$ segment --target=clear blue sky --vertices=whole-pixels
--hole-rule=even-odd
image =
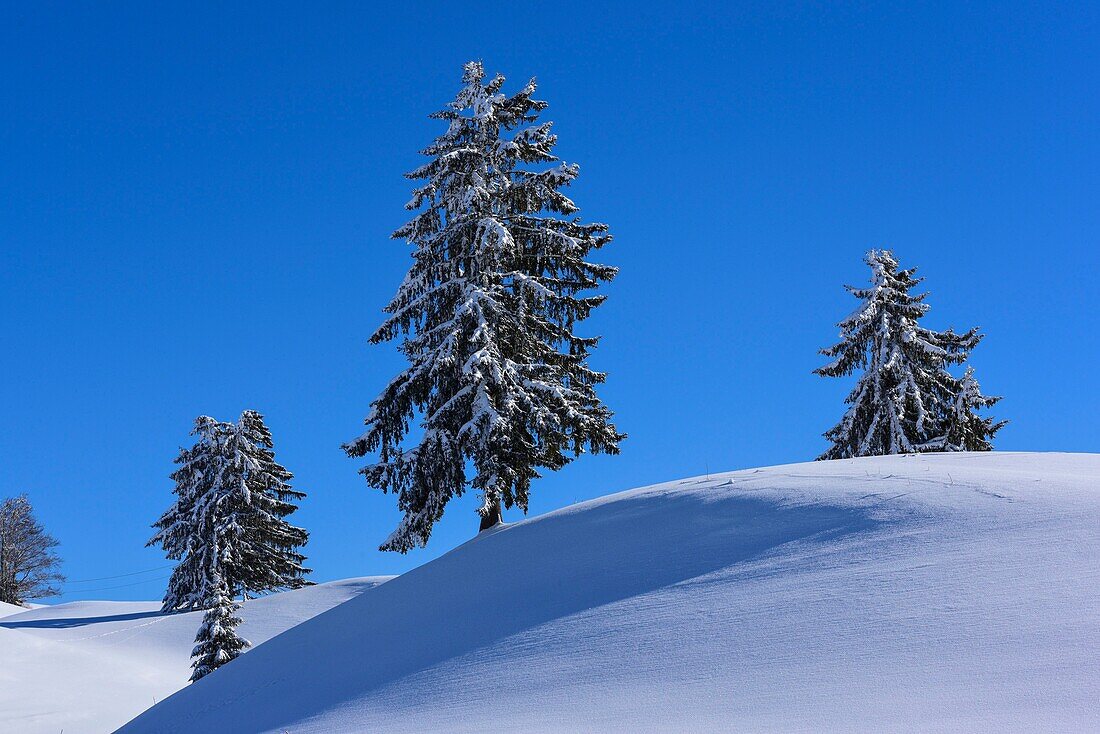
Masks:
[[[387,237],[404,219],[410,184],[402,177],[441,128],[425,116],[453,97],[465,60],[478,57],[517,86],[536,74],[565,157],[583,168],[572,194],[587,218],[609,223],[616,238],[601,258],[622,268],[589,332],[605,335],[592,364],[611,373],[603,394],[629,438],[620,457],[586,457],[534,487],[533,514],[620,489],[712,471],[807,460],[825,448],[820,434],[839,417],[849,384],[810,375],[854,301],[841,285],[866,281],[863,251],[887,246],[928,277],[932,328],[982,326],[988,336],[971,360],[986,391],[1007,396],[995,414],[1012,419],[997,444],[1004,450],[1100,451],[1098,271],[1100,265],[1099,6],[1095,4],[944,3],[900,5],[586,3],[484,4],[197,4],[175,8],[137,3],[9,4],[0,27],[0,273],[0,417],[0,496],[26,491],[62,547],[67,575],[78,580],[144,571],[166,564],[157,550],[143,548],[151,523],[170,501],[172,461],[198,413],[230,420],[246,407],[266,413],[282,459],[309,495],[296,519],[313,533],[308,552],[317,580],[401,572],[462,543],[476,528],[472,497],[452,504],[429,549],[402,556],[375,551],[398,518],[392,498],[368,489],[338,446],[359,434],[370,400],[402,364],[394,349],[365,343],[408,265],[407,247]],[[68,586],[66,598],[160,598],[166,571]]]

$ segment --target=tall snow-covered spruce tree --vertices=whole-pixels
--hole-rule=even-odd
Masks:
[[[861,367],[865,370],[845,402],[850,406],[840,422],[823,435],[833,444],[819,459],[835,459],[862,456],[946,450],[945,435],[963,381],[949,374],[947,366],[963,363],[982,337],[974,328],[961,335],[951,330],[939,332],[923,328],[917,323],[929,310],[924,294],[910,293],[923,279],[915,276],[916,268],[901,270],[891,251],[871,250],[864,259],[872,269],[871,288],[847,288],[862,304],[840,324],[841,342],[820,352],[834,360],[814,373],[831,378],[848,375]]]
[[[447,122],[448,130],[423,152],[431,160],[407,176],[422,181],[406,208],[418,213],[392,236],[412,244],[414,263],[387,309],[388,317],[370,339],[375,344],[403,337],[400,349],[411,364],[373,401],[363,434],[343,447],[352,458],[378,452],[378,461],[360,470],[370,485],[396,495],[403,518],[381,548],[403,552],[426,543],[447,502],[470,487],[479,492],[482,530],[501,521],[502,507],[527,509],[530,485],[542,469],[558,470],[584,451],[616,453],[622,439],[594,388],[606,378],[587,365],[598,338],[576,336],[573,328],[606,298],[589,292],[615,276],[616,268],[587,261],[588,254],[611,240],[606,225],[580,222],[575,204],[560,191],[578,177],[578,166],[559,162],[552,152],[557,140],[549,122],[536,122],[547,103],[534,99],[535,80],[510,97],[502,93],[503,75],[486,80],[481,62],[470,62],[464,67],[463,87],[454,101],[431,117]],[[414,420],[422,427],[412,447],[404,447]]]
[[[225,584],[231,599],[305,585],[304,556],[297,550],[308,541],[307,531],[290,525],[285,518],[297,508],[293,503],[306,495],[291,488],[288,482],[293,476],[275,461],[271,436],[259,413],[245,410],[237,424],[222,423],[207,416],[197,418],[192,433],[198,437],[194,446],[182,450],[175,462],[181,466],[174,474],[176,501],[153,526],[157,531],[147,545],[161,544],[169,558],[179,561],[170,579],[162,607],[167,611],[203,608],[220,594],[219,584]]]

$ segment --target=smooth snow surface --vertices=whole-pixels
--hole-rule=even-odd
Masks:
[[[22,607],[4,602],[0,602],[0,618],[27,611],[27,608]]]
[[[87,601],[17,610],[13,615],[0,608],[0,731],[4,734],[98,734],[109,732],[187,684],[190,673],[190,653],[203,613],[160,615],[160,602],[115,602]],[[239,632],[257,645],[317,614],[355,597],[386,579],[366,578],[323,584],[245,602],[239,614],[244,621]]]
[[[437,559],[290,630],[152,708],[123,729],[127,734],[556,731],[915,732],[1100,731],[1100,455],[1018,454],[943,454],[883,457],[802,464],[695,478],[614,495],[492,531]]]

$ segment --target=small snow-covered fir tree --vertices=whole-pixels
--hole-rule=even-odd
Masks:
[[[224,423],[205,416],[198,418],[193,433],[198,436],[195,446],[182,451],[176,462],[182,466],[171,476],[176,482],[176,501],[154,526],[157,530],[148,545],[161,544],[169,558],[180,561],[172,575],[163,603],[164,611],[200,608],[216,595],[212,584],[225,582],[231,596],[246,596],[302,586],[308,569],[303,567],[304,556],[297,550],[309,540],[307,532],[288,523],[285,518],[297,508],[292,502],[305,496],[288,485],[293,475],[275,461],[271,435],[259,413],[245,410],[237,424]]]
[[[900,269],[891,251],[871,250],[865,258],[872,271],[871,288],[847,288],[862,303],[856,311],[840,323],[841,342],[820,352],[834,360],[814,372],[820,376],[835,377],[848,375],[861,367],[865,370],[845,402],[850,406],[840,422],[823,435],[833,444],[819,459],[830,459],[941,450],[949,411],[961,384],[945,368],[963,362],[982,337],[974,328],[962,335],[950,330],[939,332],[923,328],[917,323],[929,310],[924,294],[915,295],[910,292],[924,279],[915,276],[916,268]]]
[[[378,461],[361,470],[370,485],[395,494],[404,517],[381,549],[403,552],[425,543],[448,502],[470,486],[481,493],[481,529],[501,521],[502,506],[527,509],[530,484],[542,469],[558,470],[584,451],[615,453],[622,438],[594,389],[606,376],[589,368],[587,360],[598,339],[576,335],[573,328],[606,298],[587,293],[615,275],[617,269],[587,261],[588,254],[611,240],[604,224],[584,224],[574,215],[579,208],[560,191],[578,176],[578,166],[558,162],[552,151],[557,141],[549,122],[535,123],[547,103],[534,99],[535,80],[510,97],[502,93],[503,76],[486,79],[481,62],[470,62],[464,67],[463,87],[452,104],[432,117],[446,121],[449,129],[424,151],[430,161],[407,176],[423,181],[406,207],[419,212],[393,235],[412,244],[414,263],[387,309],[389,316],[370,339],[376,344],[404,336],[400,349],[411,364],[373,401],[365,434],[343,446],[351,457],[378,452]],[[417,417],[423,430],[412,448],[403,445]]]
[[[943,443],[943,451],[993,451],[992,438],[1007,422],[1006,420],[996,421],[992,418],[979,416],[974,412],[978,409],[991,407],[1003,398],[996,396],[987,396],[982,394],[979,383],[974,376],[974,369],[968,365],[960,381],[958,390],[947,418],[947,428]]]
[[[242,638],[236,633],[236,629],[243,621],[235,615],[240,606],[234,602],[224,578],[217,578],[211,584],[212,592],[203,605],[207,609],[195,639],[196,644],[192,651],[193,671],[190,680],[194,682],[211,673],[218,668],[234,659],[250,646],[250,642]]]

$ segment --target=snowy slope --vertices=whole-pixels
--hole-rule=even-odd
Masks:
[[[10,604],[4,602],[0,602],[0,618],[27,611],[26,608]]]
[[[1100,731],[1100,455],[1016,454],[955,454],[872,458],[793,465],[696,478],[613,495],[500,529],[300,625],[154,707],[121,730],[128,734],[288,732],[485,731],[761,731],[806,732],[835,731]]]
[[[101,602],[89,601],[42,607],[33,610],[17,609],[15,613],[0,617],[0,732],[56,734],[63,729],[68,734],[108,732],[188,683],[192,642],[200,623],[201,612],[161,616],[158,602]],[[354,597],[384,580],[367,578],[330,583],[249,601],[241,609],[243,635],[256,645],[317,614]]]

